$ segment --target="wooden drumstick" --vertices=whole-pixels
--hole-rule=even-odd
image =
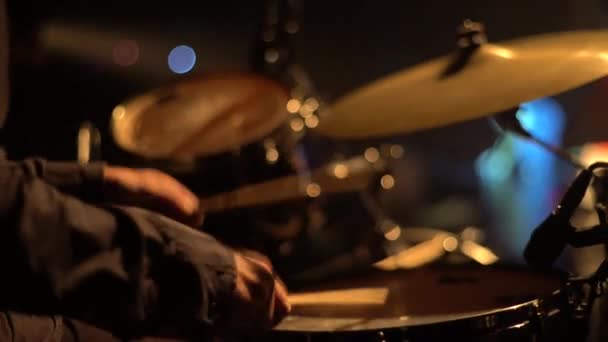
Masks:
[[[385,305],[389,292],[389,288],[355,288],[353,289],[345,289],[322,291],[307,292],[292,294],[288,296],[289,301],[291,305]]]
[[[406,249],[394,255],[388,257],[374,264],[374,267],[387,271],[391,271],[399,269],[410,269],[417,268],[429,263],[437,260],[446,253],[444,245],[446,239],[454,237],[448,233],[438,233],[435,237],[427,241],[425,241]]]
[[[361,191],[367,188],[375,178],[376,172],[376,166],[361,158],[356,158],[340,163],[334,163],[326,167],[314,170],[309,177],[298,175],[293,175],[243,187],[233,191],[201,199],[200,204],[205,212],[217,212],[232,209],[251,207],[270,204],[284,201],[317,197],[323,194],[331,194]]]

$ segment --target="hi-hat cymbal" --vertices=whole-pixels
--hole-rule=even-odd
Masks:
[[[481,117],[514,108],[525,102],[561,93],[598,79],[608,74],[608,31],[574,31],[541,35],[509,41],[499,44],[482,44],[474,50],[458,71],[447,72],[454,65],[455,55],[448,55],[405,70],[376,81],[337,100],[318,126],[319,133],[336,138],[353,138],[389,135],[433,128]]]
[[[124,149],[140,156],[149,158],[192,159],[228,151],[258,140],[268,135],[285,121],[288,115],[286,108],[288,93],[282,86],[275,82],[255,75],[234,73],[196,78],[177,83],[139,96],[117,106],[113,111],[111,127],[116,142]]]

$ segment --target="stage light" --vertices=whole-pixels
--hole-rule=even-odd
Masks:
[[[191,71],[196,63],[196,54],[193,48],[189,46],[185,45],[180,45],[171,50],[168,57],[168,64],[170,69],[175,73],[179,74],[183,74]]]
[[[556,193],[562,186],[562,163],[560,159],[534,143],[517,135],[508,133],[497,140],[493,147],[483,152],[475,162],[484,195],[493,213],[496,230],[492,233],[494,238],[506,241],[501,247],[503,255],[508,258],[513,258],[521,255],[533,229],[555,208]],[[533,136],[549,144],[561,146],[566,120],[566,114],[560,104],[553,98],[542,98],[522,104],[516,115],[523,128]],[[482,264],[494,262],[493,256],[469,243],[462,246],[461,251]]]

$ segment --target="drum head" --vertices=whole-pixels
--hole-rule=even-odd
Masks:
[[[416,326],[458,320],[487,314],[526,304],[533,300],[549,296],[559,290],[563,281],[558,275],[536,274],[524,270],[494,267],[435,267],[410,271],[378,272],[362,277],[337,281],[302,292],[291,294],[294,300],[292,314],[277,327],[277,331],[309,332],[354,331]]]
[[[286,109],[288,94],[282,86],[275,82],[255,75],[243,74],[227,74],[192,79],[142,95],[117,106],[113,111],[111,126],[114,139],[120,147],[142,157],[164,159],[186,159],[191,160],[228,151],[263,138],[285,122],[289,114]]]

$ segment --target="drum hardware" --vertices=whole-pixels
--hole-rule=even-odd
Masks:
[[[573,226],[570,221],[575,212],[581,203],[587,190],[592,183],[596,186],[605,186],[605,174],[601,172],[608,168],[608,163],[602,162],[597,162],[581,170],[564,195],[560,203],[556,208],[534,231],[524,251],[524,256],[529,265],[536,269],[549,269],[560,255],[567,245],[577,248],[602,244],[606,244],[608,240],[608,221],[605,204],[601,201],[597,203],[595,209],[599,223],[589,228],[578,228]],[[567,285],[572,313],[573,324],[577,324],[586,331],[594,301],[603,295],[606,287],[608,272],[608,262],[605,258],[592,277],[570,278]],[[601,312],[599,319],[599,325],[603,324],[605,318]]]
[[[266,0],[263,7],[264,12],[261,18],[260,30],[257,34],[253,48],[252,59],[252,65],[253,69],[273,78],[282,78],[287,69],[294,64],[295,58],[295,53],[293,45],[293,36],[300,30],[299,18],[302,11],[302,5],[300,0]]]
[[[442,78],[446,78],[459,72],[465,67],[469,59],[482,44],[487,43],[487,39],[483,23],[475,22],[468,19],[463,22],[463,24],[457,28],[457,50],[455,51],[453,60],[444,71],[441,76]]]
[[[93,161],[97,161],[101,160],[101,135],[99,130],[93,123],[86,121],[81,124],[78,132],[77,143],[77,161],[82,164],[86,164]]]
[[[482,233],[478,228],[472,227],[468,227],[464,229],[458,234],[436,229],[426,228],[418,228],[414,227],[402,228],[396,226],[392,229],[401,229],[400,235],[409,242],[409,246],[405,247],[401,246],[399,251],[392,253],[388,253],[390,256],[374,264],[374,267],[386,271],[393,271],[399,269],[413,269],[444,260],[449,264],[459,264],[472,261],[480,265],[491,265],[499,262],[499,257],[489,248],[482,245],[481,237]],[[389,230],[388,234],[393,233]]]
[[[569,279],[566,285],[569,295],[569,302],[572,308],[572,318],[574,322],[580,322],[581,325],[586,325],[588,321],[595,300],[604,295],[608,284],[608,261],[604,260],[593,274],[589,276],[579,277],[573,277]]]
[[[574,180],[564,195],[559,205],[534,231],[525,249],[524,255],[527,262],[533,267],[539,269],[550,267],[561,254],[567,244],[576,247],[590,246],[605,243],[608,239],[608,225],[604,205],[599,203],[596,210],[600,224],[587,229],[577,229],[570,224],[570,219],[580,204],[589,186],[596,176],[595,171],[608,168],[608,163],[602,162],[596,162],[587,168],[583,169]]]
[[[532,142],[563,160],[575,168],[581,170],[585,169],[585,166],[570,153],[564,149],[558,147],[539,139],[524,129],[519,120],[516,116],[517,110],[510,110],[499,114],[488,117],[491,127],[500,134],[504,134],[507,131]]]
[[[316,132],[329,137],[352,139],[403,134],[447,125],[492,115],[518,106],[525,102],[562,93],[608,75],[608,31],[577,31],[546,34],[513,40],[497,44],[487,43],[481,25],[469,21],[465,23],[458,42],[465,42],[452,54],[409,68],[373,82],[336,100],[324,114]]]
[[[375,262],[374,266],[384,270],[409,269],[421,267],[441,260],[458,263],[472,261],[481,265],[490,265],[498,262],[499,258],[491,249],[481,244],[482,231],[474,227],[466,227],[459,233],[453,233],[441,230],[425,228],[402,227],[387,216],[376,200],[378,193],[368,191],[360,193],[361,198],[367,209],[375,218],[377,223],[376,230],[384,236],[386,257]],[[392,161],[402,159],[404,151],[401,146],[385,144],[378,147],[367,147],[363,155],[368,162],[373,162],[391,165]],[[389,172],[380,178],[380,187],[376,187],[376,191],[390,190],[397,180]]]

